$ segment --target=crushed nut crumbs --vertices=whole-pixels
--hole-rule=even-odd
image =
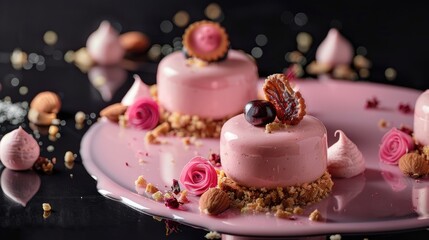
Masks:
[[[232,202],[232,206],[241,209],[241,212],[247,213],[260,212],[272,212],[276,217],[287,218],[293,214],[302,214],[303,210],[300,208],[320,201],[330,193],[334,184],[329,173],[325,172],[321,177],[313,182],[296,186],[280,187],[273,189],[260,188],[258,189],[241,186],[226,176],[220,173],[218,174],[219,180],[219,188],[227,192]]]

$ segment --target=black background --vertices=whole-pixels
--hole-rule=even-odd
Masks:
[[[30,101],[39,91],[48,90],[57,92],[63,100],[63,106],[59,117],[68,123],[61,127],[62,137],[55,142],[50,142],[46,135],[39,140],[44,143],[41,154],[48,157],[61,157],[67,149],[79,154],[80,139],[91,124],[80,130],[74,127],[73,116],[78,111],[97,114],[103,107],[120,100],[132,83],[132,74],[137,71],[147,83],[155,83],[157,60],[144,62],[137,70],[128,72],[127,81],[120,87],[109,101],[103,100],[97,91],[88,81],[88,77],[75,66],[46,53],[47,47],[43,40],[43,34],[50,29],[58,34],[58,41],[53,47],[60,55],[69,50],[76,50],[84,46],[87,38],[98,26],[102,20],[109,20],[122,32],[137,30],[146,33],[153,44],[172,45],[174,38],[182,35],[185,28],[174,26],[170,33],[161,32],[160,23],[166,20],[170,21],[178,11],[183,10],[190,14],[190,23],[207,18],[203,10],[213,1],[140,1],[134,0],[58,1],[54,0],[36,1],[16,1],[0,0],[0,100],[9,95],[13,101]],[[229,33],[232,48],[250,53],[256,45],[255,38],[259,33],[268,37],[268,44],[261,47],[263,54],[261,58],[256,59],[261,77],[282,71],[290,64],[285,59],[285,53],[297,50],[296,35],[301,32],[307,32],[313,36],[313,45],[305,55],[308,63],[314,59],[316,49],[331,27],[337,27],[345,37],[349,39],[355,49],[361,46],[366,48],[368,57],[373,63],[369,77],[357,81],[369,81],[408,87],[423,90],[429,87],[429,80],[426,74],[429,36],[429,15],[421,3],[408,2],[383,4],[371,1],[217,1],[223,11],[222,24]],[[96,189],[96,183],[85,170],[78,155],[75,166],[71,171],[62,164],[57,164],[53,175],[40,175],[42,183],[41,188],[25,208],[14,203],[3,194],[0,197],[0,239],[161,239],[203,239],[207,231],[180,225],[179,232],[166,236],[164,222],[159,222],[124,205],[101,196]],[[9,61],[10,54],[17,47],[28,53],[37,53],[46,57],[46,69],[42,71],[33,68],[29,70],[17,70],[12,68]],[[343,235],[343,239],[396,239],[427,239],[428,233],[425,229],[408,232],[350,235]],[[42,202],[50,202],[54,207],[54,213],[48,218],[43,220],[41,208]],[[387,80],[384,73],[387,68],[394,68],[398,74],[394,80]],[[294,17],[303,12],[308,19],[303,26],[295,24]],[[0,124],[0,136],[18,126]],[[10,85],[11,75],[19,78],[21,83],[17,88]],[[18,92],[19,86],[28,86],[28,93],[23,95]],[[55,152],[48,152],[45,147],[50,144],[55,146]],[[21,124],[29,131],[28,122]],[[89,119],[95,122],[95,117]]]

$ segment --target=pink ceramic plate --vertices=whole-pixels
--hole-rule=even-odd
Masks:
[[[179,138],[165,138],[168,144],[158,145],[145,145],[144,140],[145,132],[131,129],[124,129],[113,123],[103,120],[92,126],[83,138],[81,145],[81,153],[86,170],[98,181],[98,189],[101,194],[121,202],[141,212],[173,219],[182,223],[220,232],[236,235],[263,236],[296,236],[341,233],[381,232],[424,227],[429,226],[429,179],[416,180],[403,176],[397,167],[379,163],[378,148],[382,135],[391,127],[403,124],[412,127],[413,113],[405,114],[398,110],[399,103],[409,104],[412,108],[421,91],[390,86],[360,82],[356,83],[330,80],[311,81],[311,80],[295,82],[305,98],[308,108],[308,113],[317,117],[323,121],[328,129],[329,146],[335,142],[334,132],[338,129],[342,130],[358,145],[366,159],[367,167],[365,173],[350,179],[334,179],[335,184],[331,195],[320,203],[306,207],[306,212],[293,220],[280,219],[270,215],[261,214],[251,215],[242,214],[230,210],[216,217],[204,215],[198,211],[198,197],[190,197],[190,203],[182,205],[179,210],[172,210],[144,195],[140,195],[135,191],[134,182],[140,174],[163,191],[169,190],[173,179],[178,179],[182,168],[187,161],[197,154],[207,156],[212,152],[219,153],[218,140],[208,139],[200,140],[203,145],[186,147]],[[320,211],[325,220],[321,222],[308,221],[308,214],[316,209]],[[374,97],[380,101],[379,109],[365,109],[366,101]],[[381,118],[388,122],[389,127],[381,129],[378,124]]]

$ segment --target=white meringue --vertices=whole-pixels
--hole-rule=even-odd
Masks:
[[[0,142],[0,159],[3,164],[7,168],[14,170],[25,170],[30,169],[38,158],[40,153],[40,148],[37,142],[33,137],[20,127],[4,135]]]
[[[326,64],[332,67],[343,64],[349,65],[352,61],[354,54],[353,46],[347,39],[343,37],[337,29],[332,28],[329,31],[325,39],[321,43],[317,49],[316,54],[316,62]]]
[[[119,33],[111,25],[108,21],[102,21],[98,29],[89,36],[87,40],[86,47],[89,54],[93,60],[97,63],[101,65],[112,65],[117,63],[124,57],[125,51],[122,46],[119,39]]]
[[[334,144],[328,148],[328,160],[327,158],[328,166],[328,171],[333,177],[344,178],[350,178],[364,172],[365,168],[365,160],[361,152],[355,144],[345,135],[343,131],[338,130],[334,133],[336,137],[339,133],[339,140]]]
[[[123,98],[121,102],[123,105],[128,106],[132,105],[136,100],[140,98],[145,97],[151,98],[150,90],[148,85],[145,84],[137,74],[134,74],[134,78],[135,80],[133,84],[126,94]]]

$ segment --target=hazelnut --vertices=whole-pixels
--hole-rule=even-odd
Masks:
[[[425,157],[424,156],[420,154],[415,152],[411,152],[404,155],[400,158],[399,163],[399,168],[404,174],[413,178],[419,178],[429,173],[429,161],[425,159]]]
[[[199,203],[200,212],[201,211],[210,215],[216,215],[221,213],[230,207],[230,200],[228,194],[220,189],[216,188],[210,188],[210,189],[203,193],[200,198]]]

